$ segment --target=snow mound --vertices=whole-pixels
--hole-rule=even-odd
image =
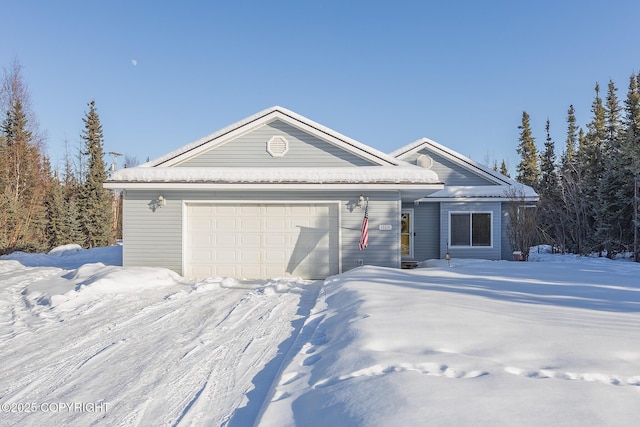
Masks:
[[[101,262],[107,265],[122,265],[122,246],[116,245],[112,246],[87,249],[83,249],[78,245],[72,244],[56,247],[46,254],[42,253],[27,253],[18,251],[6,255],[0,256],[0,260],[14,260],[26,267],[56,267],[68,270],[75,269],[87,263]]]
[[[81,246],[77,244],[69,244],[60,246],[54,248],[48,252],[48,256],[59,256],[59,257],[71,255],[83,250]]]
[[[50,306],[67,310],[76,308],[82,305],[107,295],[120,296],[140,292],[147,289],[160,288],[174,285],[185,284],[184,279],[176,273],[168,269],[149,267],[130,267],[106,266],[101,263],[85,264],[65,277],[76,285],[74,289],[62,295],[52,295],[50,299]]]

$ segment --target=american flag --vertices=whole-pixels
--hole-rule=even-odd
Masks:
[[[368,215],[368,200],[365,209],[364,217],[361,229],[361,234],[359,244],[359,248],[360,250],[364,250],[368,245],[368,224],[369,220]]]

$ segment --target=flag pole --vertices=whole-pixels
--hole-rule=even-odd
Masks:
[[[368,225],[369,221],[368,212],[368,207],[369,201],[367,196],[366,201],[364,216],[361,228],[359,244],[359,250],[363,250],[367,248],[368,244]]]

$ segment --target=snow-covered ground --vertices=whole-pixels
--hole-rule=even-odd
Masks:
[[[429,261],[417,270],[399,270],[365,266],[320,282],[285,279],[249,282],[226,278],[188,281],[163,268],[122,268],[120,247],[83,250],[68,245],[49,254],[14,254],[0,258],[0,425],[249,426],[254,424],[267,426],[510,425],[637,425],[640,396],[640,265],[626,261],[534,254],[528,263],[469,260]]]

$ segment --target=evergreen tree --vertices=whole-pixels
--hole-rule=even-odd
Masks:
[[[586,156],[587,148],[586,135],[582,129],[577,129],[574,106],[570,106],[567,117],[567,136],[566,145],[561,164],[561,178],[560,182],[562,218],[561,226],[564,234],[559,237],[560,243],[567,250],[576,253],[587,253],[587,237],[589,233],[589,209],[583,193],[582,176],[584,171],[583,160]],[[577,144],[577,150],[572,149]],[[577,130],[577,142],[575,141]]]
[[[505,176],[510,177],[510,176],[505,160],[502,160],[502,162],[500,168],[500,173]]]
[[[1,252],[9,252],[17,250],[33,251],[43,249],[45,241],[43,241],[45,220],[44,196],[46,189],[46,182],[43,161],[39,148],[35,143],[32,133],[29,129],[27,116],[23,108],[22,99],[16,98],[11,102],[2,125],[3,142],[0,148],[2,160],[0,164],[0,208],[3,212],[0,216],[0,229],[4,236],[0,239],[2,243]]]
[[[537,189],[539,184],[540,176],[540,171],[538,167],[538,155],[535,143],[535,139],[532,135],[530,124],[530,118],[527,112],[523,112],[522,117],[522,122],[518,129],[521,129],[517,151],[521,158],[521,160],[517,167],[517,173],[516,180],[521,183]]]
[[[70,243],[67,239],[67,234],[65,228],[65,219],[66,213],[64,209],[65,204],[64,195],[64,189],[57,177],[54,175],[49,186],[49,190],[47,194],[45,202],[47,219],[46,234],[47,242],[50,249],[65,244]]]
[[[591,109],[593,116],[591,120],[587,125],[587,132],[583,139],[579,140],[578,161],[577,167],[579,174],[578,176],[581,194],[587,207],[586,221],[587,237],[587,245],[582,249],[588,252],[595,250],[601,251],[604,249],[594,233],[598,226],[596,217],[601,208],[599,201],[599,186],[605,170],[604,161],[606,133],[606,124],[605,111],[600,94],[600,85],[596,83],[595,90],[595,96]]]
[[[575,111],[573,105],[570,105],[567,114],[567,133],[565,150],[564,150],[561,161],[563,173],[566,173],[575,167],[575,162],[577,138],[578,126],[577,128],[576,122]]]
[[[617,89],[611,80],[608,86],[606,102],[604,108],[605,125],[604,140],[602,146],[602,158],[603,166],[602,175],[598,181],[597,196],[594,205],[595,231],[594,236],[596,241],[606,250],[607,256],[611,257],[614,251],[621,250],[626,238],[623,234],[624,213],[622,204],[616,195],[617,190],[622,184],[623,177],[619,167],[621,145],[621,109],[616,95]]]
[[[65,158],[65,166],[63,183],[64,193],[63,208],[64,214],[64,230],[69,243],[84,244],[85,239],[83,234],[80,215],[78,207],[78,202],[80,195],[80,185],[78,177],[78,172],[74,170],[68,151],[67,150]]]
[[[556,163],[555,144],[550,135],[550,122],[548,118],[545,125],[546,135],[546,139],[544,144],[545,150],[540,156],[540,164],[541,178],[539,188],[540,195],[556,198],[558,189],[558,176],[556,168]]]
[[[86,151],[84,153],[87,157],[87,172],[81,188],[79,200],[80,220],[85,239],[85,245],[89,248],[110,245],[114,242],[113,229],[112,198],[110,193],[102,187],[107,177],[107,173],[103,157],[103,136],[101,123],[95,108],[95,100],[89,103],[89,111],[83,119],[85,126],[81,136],[85,144]]]
[[[623,227],[628,238],[628,245],[634,254],[634,259],[640,263],[640,234],[639,230],[640,224],[640,216],[639,212],[640,207],[638,189],[640,185],[640,73],[636,75],[631,75],[626,99],[624,103],[624,116],[619,161],[619,168],[622,176],[620,186],[616,192],[616,197],[621,202],[622,215],[625,220]]]
[[[564,246],[564,234],[561,211],[560,212],[561,202],[559,180],[556,162],[555,145],[550,133],[550,122],[548,118],[545,125],[546,135],[546,139],[544,145],[545,149],[540,156],[540,160],[541,178],[539,188],[540,201],[539,205],[540,209],[539,227],[543,235],[546,239],[559,245]]]

